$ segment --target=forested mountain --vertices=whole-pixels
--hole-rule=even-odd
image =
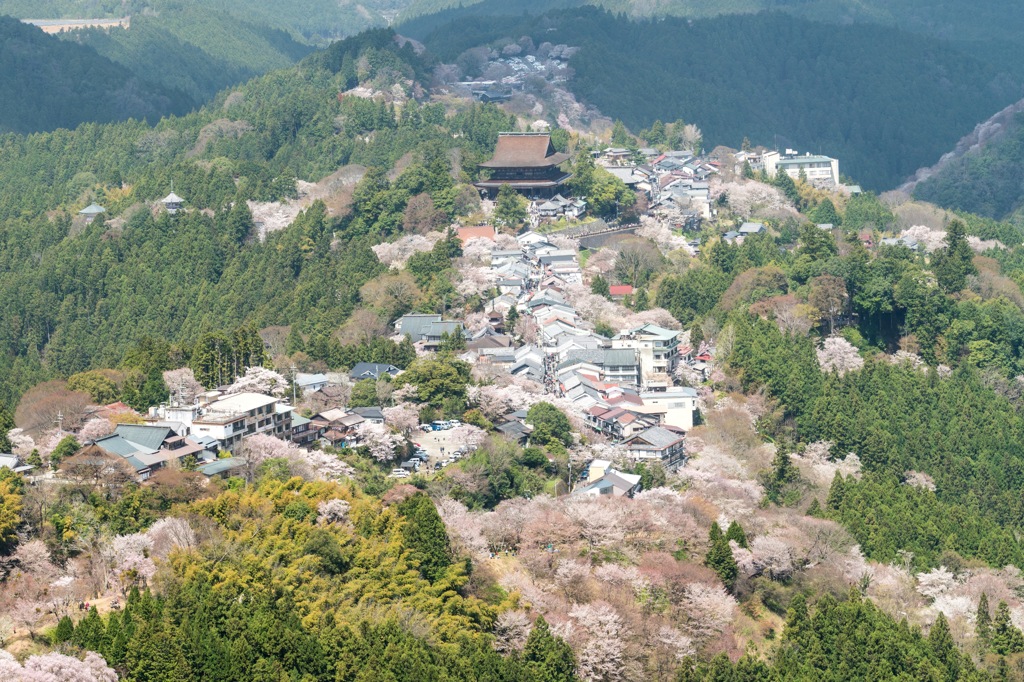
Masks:
[[[144,15],[133,17],[130,28],[86,29],[65,34],[63,39],[86,45],[145,79],[187,93],[195,106],[200,106],[223,89],[275,69],[288,67],[311,52],[313,48],[299,41],[289,32],[208,8],[185,4],[177,11],[154,16]]]
[[[241,23],[285,31],[306,41],[319,44],[384,24],[383,14],[400,9],[401,3],[394,0],[374,0],[358,4],[339,3],[328,0],[284,0],[280,2],[266,3],[249,0],[131,0],[91,0],[84,2],[73,0],[0,0],[0,13],[31,19],[122,17],[129,16],[134,20],[145,15],[167,20],[166,27],[187,42],[194,42],[204,49],[217,47],[215,43],[207,42],[202,23],[202,16],[224,14]]]
[[[1012,217],[1019,222],[1024,204],[1024,184],[1020,181],[1024,170],[1024,113],[1008,114],[995,125],[986,126],[990,134],[985,140],[943,164],[932,175],[916,185],[913,191],[915,197],[937,204],[999,219]]]
[[[61,127],[73,127],[84,121],[106,122],[131,118],[157,120],[163,115],[184,113],[192,107],[192,101],[183,91],[164,84],[157,85],[143,79],[129,69],[98,54],[91,48],[65,42],[9,17],[0,17],[0,86],[6,94],[0,106],[0,131],[24,133]]]
[[[205,332],[227,330],[249,319],[260,325],[299,323],[310,333],[334,330],[350,314],[360,286],[382,267],[368,247],[401,227],[405,201],[429,187],[435,203],[454,215],[457,192],[445,153],[458,143],[469,170],[492,149],[498,131],[514,127],[514,121],[494,107],[474,107],[447,119],[442,105],[406,106],[399,118],[391,106],[357,98],[340,101],[336,94],[354,85],[353,56],[367,56],[371,66],[363,74],[366,83],[389,84],[415,74],[419,62],[409,46],[399,51],[390,32],[380,31],[342,42],[298,67],[259,78],[187,117],[165,120],[153,129],[137,121],[108,125],[89,124],[72,131],[0,138],[0,222],[0,289],[4,290],[0,328],[0,391],[8,400],[48,373],[69,373],[95,365],[116,365],[127,350],[148,337],[191,343]],[[385,169],[410,152],[422,160],[399,179],[386,209],[355,200],[356,211],[338,219],[328,216],[323,205],[316,205],[290,227],[259,244],[244,200],[272,201],[295,194],[295,177],[314,181],[349,163]],[[211,209],[213,217],[197,212],[156,218],[141,206],[167,194],[172,184],[194,209]],[[71,214],[96,199],[119,219],[72,229]]]
[[[575,73],[567,85],[578,97],[637,131],[657,120],[692,120],[702,128],[706,149],[721,144],[736,146],[745,136],[755,143],[830,154],[840,159],[842,172],[874,189],[889,189],[922,166],[934,161],[981,120],[1019,97],[1019,83],[946,43],[882,27],[865,25],[839,26],[802,21],[783,14],[734,16],[698,21],[670,18],[657,21],[629,21],[589,7],[534,16],[467,17],[434,30],[425,42],[442,61],[454,62],[465,49],[528,35],[537,45],[544,41],[581,47],[569,62]],[[737,36],[771,36],[770,40],[741,39]]]
[[[515,0],[511,2],[432,0],[414,0],[400,13],[399,22],[405,22],[415,18],[434,26],[467,13],[496,16],[519,14],[525,11],[540,13],[556,8],[587,4],[596,5],[616,13],[636,18],[671,16],[703,18],[732,14],[751,14],[764,11],[782,12],[799,18],[838,24],[861,23],[891,26],[910,32],[955,42],[964,51],[1019,74],[1021,52],[1019,36],[1024,27],[1024,9],[1017,3],[1007,0],[985,0],[971,4],[971,12],[965,12],[963,4],[955,0],[936,2],[925,0],[851,2],[847,0],[657,0],[651,2],[637,2],[629,0]]]

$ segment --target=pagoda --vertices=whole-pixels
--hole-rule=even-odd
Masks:
[[[489,161],[479,165],[486,171],[487,178],[473,184],[491,199],[495,198],[502,185],[508,184],[514,189],[530,198],[549,198],[558,193],[561,186],[571,178],[571,174],[558,168],[569,159],[568,154],[556,152],[547,133],[500,133],[494,155]]]

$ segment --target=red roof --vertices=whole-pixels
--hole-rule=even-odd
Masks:
[[[633,292],[633,287],[630,285],[613,285],[609,287],[610,295],[615,296],[620,296],[631,295]]]
[[[494,241],[496,236],[495,230],[493,226],[486,225],[482,226],[466,226],[458,228],[457,235],[464,245],[469,239],[478,238],[485,238]]]

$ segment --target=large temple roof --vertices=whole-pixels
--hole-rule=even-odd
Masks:
[[[488,162],[480,164],[482,168],[511,168],[546,167],[558,165],[568,160],[569,155],[556,152],[551,142],[549,133],[500,133],[494,155]]]

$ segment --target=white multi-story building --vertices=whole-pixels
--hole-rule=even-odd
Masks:
[[[672,386],[672,374],[678,362],[679,331],[665,329],[653,324],[646,324],[638,328],[623,331],[611,340],[612,349],[633,349],[638,352],[640,367],[640,387],[646,391],[663,391]]]
[[[766,152],[763,156],[764,169],[769,177],[774,177],[781,170],[795,180],[799,178],[802,171],[809,183],[815,186],[836,186],[840,185],[838,160],[827,156],[806,154],[802,156],[798,155],[794,150],[786,150],[785,155],[775,151]]]
[[[245,437],[261,433],[287,439],[291,433],[292,407],[283,403],[279,398],[251,392],[222,396],[215,391],[202,395],[197,403],[190,405],[172,404],[151,410],[151,418],[157,418],[169,422],[178,422],[186,426],[190,435],[196,438],[207,436],[217,441],[221,450],[232,451]]]

